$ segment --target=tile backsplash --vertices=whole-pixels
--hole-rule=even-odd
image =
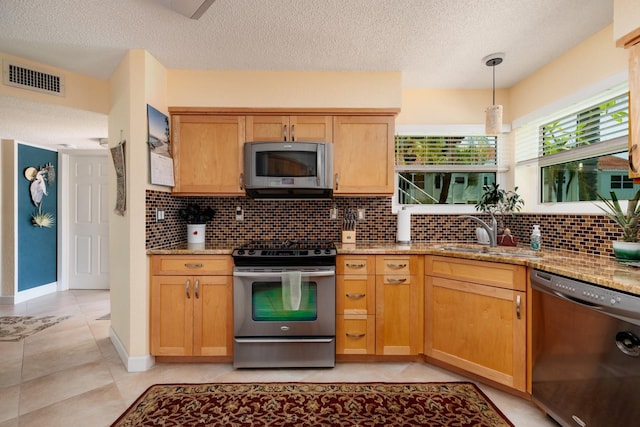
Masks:
[[[316,239],[340,241],[342,215],[347,208],[365,209],[365,218],[356,223],[357,241],[376,241],[393,242],[396,238],[397,215],[391,213],[391,197],[340,197],[324,200],[257,200],[244,197],[175,197],[166,192],[146,190],[146,248],[158,248],[186,241],[186,224],[178,218],[177,211],[182,207],[194,202],[204,207],[210,206],[217,211],[215,217],[207,226],[206,240],[210,242],[221,241],[233,245],[252,240]],[[527,244],[534,224],[540,224],[543,246],[597,255],[612,256],[611,241],[619,238],[621,233],[616,225],[603,215],[525,214],[519,213],[513,217],[504,217],[504,223],[521,242]],[[455,214],[435,214],[431,215],[412,215],[411,236],[413,241],[443,241],[474,242],[476,224],[468,220],[464,221]],[[156,222],[156,208],[165,210],[165,221]],[[242,207],[245,220],[237,221],[235,216],[237,207]],[[330,211],[335,206],[338,210],[338,220],[330,220]]]

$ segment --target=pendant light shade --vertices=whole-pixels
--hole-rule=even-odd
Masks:
[[[503,105],[495,105],[495,67],[504,61],[504,53],[495,53],[483,58],[483,61],[487,66],[492,67],[493,73],[492,105],[485,110],[485,135],[499,135],[502,131]]]

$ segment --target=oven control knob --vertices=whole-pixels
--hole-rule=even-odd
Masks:
[[[255,254],[255,250],[251,249],[248,251],[249,256],[250,255],[254,255]]]
[[[318,255],[321,254],[321,250],[319,249],[315,249],[314,252],[314,254]]]
[[[237,252],[238,255],[244,255],[245,251],[244,249],[239,249]]]

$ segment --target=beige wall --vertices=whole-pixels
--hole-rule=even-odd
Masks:
[[[168,71],[167,101],[169,106],[214,107],[298,108],[400,108],[402,103],[401,84],[401,72],[307,72],[273,71],[226,71],[204,70],[177,70],[173,69]]]
[[[15,294],[16,280],[15,257],[15,230],[14,226],[15,222],[14,212],[15,208],[15,177],[17,176],[15,163],[16,149],[16,143],[12,140],[0,140],[0,186],[1,190],[0,195],[0,277],[1,280],[0,297],[7,297],[12,298]]]
[[[640,1],[636,0],[614,0],[614,32],[613,36],[616,41],[622,38],[629,33],[636,31],[640,28]]]
[[[127,141],[125,146],[126,170],[126,211],[124,217],[112,213],[110,217],[110,261],[111,315],[112,329],[132,360],[149,355],[149,280],[147,259],[145,247],[145,189],[152,187],[148,184],[147,103],[166,113],[167,108],[164,94],[166,86],[166,72],[163,66],[144,50],[131,50],[123,59],[110,81],[112,105],[109,117],[109,145],[113,148],[119,141],[120,135]],[[109,203],[115,206],[116,192],[115,169],[110,168],[109,187]],[[128,366],[134,371],[144,366]]]
[[[409,124],[413,125],[426,124],[476,124],[483,125],[485,118],[485,110],[492,102],[492,90],[462,90],[408,89],[402,91],[402,109],[396,120],[396,124]],[[502,104],[504,108],[503,123],[509,123],[511,109],[509,103],[509,91],[500,89],[496,91],[496,104]]]
[[[58,96],[22,89],[0,84],[0,95],[10,96],[48,104],[58,105],[76,109],[83,110],[105,114],[109,114],[109,81],[101,80],[27,60],[0,52],[0,61],[8,60],[21,66],[28,67],[44,72],[63,75],[65,79],[65,96]]]
[[[567,97],[591,85],[615,74],[628,69],[628,57],[624,49],[616,48],[613,39],[613,26],[610,25],[584,41],[563,55],[549,63],[515,85],[510,90],[510,103],[512,120],[518,119],[560,99]]]

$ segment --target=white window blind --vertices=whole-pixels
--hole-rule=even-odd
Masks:
[[[534,120],[525,125],[518,127],[514,130],[516,148],[515,159],[517,164],[525,164],[545,156],[544,164],[551,163],[555,160],[559,162],[605,152],[614,152],[624,148],[628,131],[628,85],[624,83],[590,98]],[[604,142],[608,143],[603,145],[596,145]]]
[[[395,137],[395,158],[396,170],[400,171],[421,170],[434,170],[445,166],[449,169],[470,170],[481,170],[486,169],[495,170],[497,166],[497,149],[498,139],[494,136],[399,136]]]

